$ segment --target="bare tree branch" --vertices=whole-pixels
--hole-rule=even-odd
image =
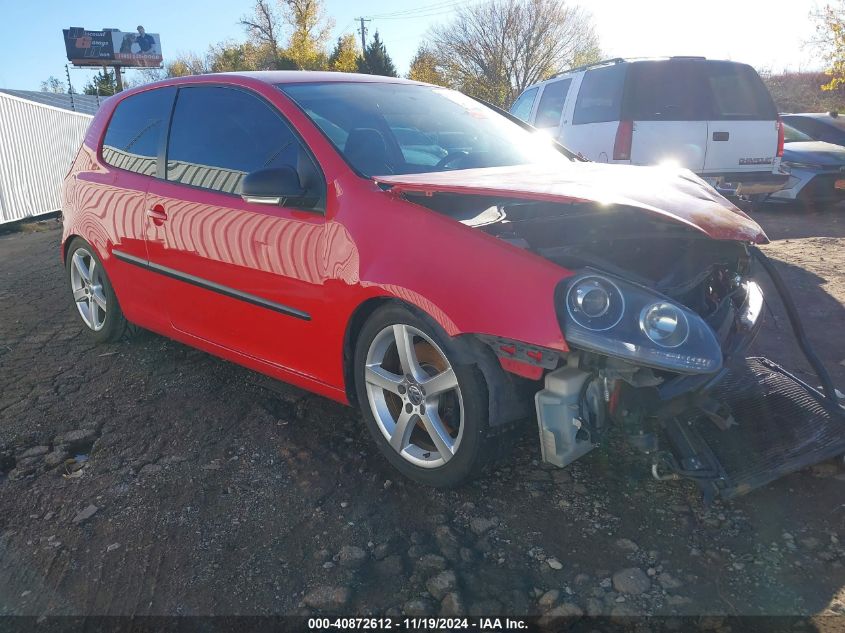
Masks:
[[[468,93],[504,106],[509,105],[524,88],[574,65],[596,60],[601,54],[590,14],[578,6],[570,7],[561,0],[491,0],[485,3],[463,7],[451,24],[431,30],[431,50],[438,60],[437,70],[450,84]]]

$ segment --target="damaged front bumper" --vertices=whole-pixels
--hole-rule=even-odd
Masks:
[[[663,423],[670,449],[655,454],[653,473],[658,478],[691,478],[699,484],[706,495],[728,498],[743,494],[785,475],[825,460],[845,454],[845,410],[838,412],[825,405],[825,396],[767,358],[749,358],[733,365],[712,393],[713,398],[724,404],[730,412],[729,424],[718,424],[709,416],[694,409],[668,419]]]
[[[562,468],[598,445],[611,422],[622,427],[631,443],[652,457],[652,474],[659,479],[689,478],[698,484],[707,498],[730,498],[745,493],[789,473],[845,453],[845,407],[840,406],[830,378],[809,346],[787,288],[765,256],[754,249],[754,254],[775,284],[800,346],[823,382],[825,394],[811,387],[768,359],[745,356],[761,325],[762,295],[757,285],[749,282],[743,303],[730,318],[730,331],[717,332],[725,361],[717,371],[669,375],[644,368],[641,373],[630,363],[579,351],[568,356],[566,365],[545,374],[545,388],[534,395],[543,461]]]

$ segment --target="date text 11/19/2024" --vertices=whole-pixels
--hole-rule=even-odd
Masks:
[[[401,618],[387,617],[370,618],[366,617],[340,617],[336,618],[308,618],[308,631],[327,630],[475,630],[488,632],[528,630],[529,624],[527,620],[519,618],[481,617],[468,618],[464,617],[453,618],[433,617],[405,617]]]

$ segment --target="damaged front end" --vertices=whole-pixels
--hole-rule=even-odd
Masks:
[[[562,468],[600,444],[612,426],[621,427],[631,443],[652,457],[652,474],[659,479],[686,478],[694,480],[707,497],[731,498],[812,464],[845,453],[845,410],[838,402],[829,377],[810,348],[785,285],[755,244],[768,241],[760,228],[727,201],[687,180],[683,184],[690,204],[683,218],[663,210],[684,201],[675,197],[658,209],[656,193],[648,201],[625,199],[600,200],[508,185],[509,191],[496,192],[491,185],[469,196],[457,186],[447,189],[408,183],[397,188],[406,198],[551,261],[574,273],[559,284],[555,299],[558,322],[571,351],[554,361],[535,349],[535,379],[543,375],[544,387],[535,397],[543,461]],[[824,386],[824,395],[767,359],[745,357],[761,326],[764,297],[758,280],[763,272],[768,273],[784,304],[800,344]],[[486,337],[507,370],[512,348]]]
[[[768,271],[785,304],[799,339],[832,395],[836,391],[807,345],[786,287],[758,248],[744,241],[715,240],[687,229],[644,219],[621,208],[607,209],[597,215],[573,204],[566,215],[555,214],[548,203],[522,203],[498,206],[510,222],[489,223],[479,228],[536,252],[576,273],[559,285],[555,302],[562,331],[572,350],[560,366],[545,374],[545,386],[535,397],[543,460],[564,467],[600,443],[612,425],[620,427],[632,444],[652,457],[652,473],[657,479],[688,478],[697,482],[707,497],[731,498],[809,465],[845,453],[845,409],[766,358],[746,358],[746,351],[761,328],[764,299],[758,277]]]

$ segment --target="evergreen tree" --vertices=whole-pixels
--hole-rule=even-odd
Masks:
[[[108,96],[116,94],[117,90],[117,84],[114,75],[104,69],[98,72],[90,82],[84,87],[84,94],[89,95],[93,95]]]
[[[394,77],[399,77],[396,69],[383,43],[380,38],[378,31],[374,33],[373,41],[366,48],[363,54],[363,57],[358,59],[358,71],[365,74],[380,75]]]
[[[337,43],[328,60],[329,69],[338,72],[356,72],[358,68],[358,64],[359,54],[357,46],[357,40],[353,34],[347,34],[337,39]]]

